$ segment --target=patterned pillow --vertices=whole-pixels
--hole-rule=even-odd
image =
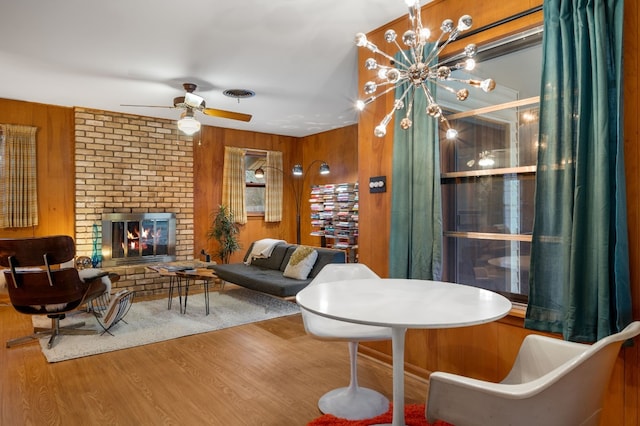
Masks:
[[[306,246],[298,246],[291,256],[283,274],[286,277],[301,280],[305,280],[316,262],[318,255],[317,251],[310,247]]]

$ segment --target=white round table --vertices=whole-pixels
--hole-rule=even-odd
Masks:
[[[512,306],[510,301],[497,293],[475,287],[435,281],[403,279],[361,279],[319,284],[307,287],[297,294],[296,299],[298,304],[304,308],[319,315],[339,320],[363,324],[392,327],[393,385],[393,426],[404,426],[404,352],[405,336],[407,328],[450,328],[475,325],[491,322],[503,317],[509,312]]]

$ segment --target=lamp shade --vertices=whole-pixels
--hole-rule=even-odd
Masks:
[[[254,171],[254,176],[259,179],[264,178],[264,170],[261,168],[259,168]]]
[[[330,169],[327,163],[325,162],[323,162],[320,167],[319,172],[322,175],[326,175],[330,173]]]

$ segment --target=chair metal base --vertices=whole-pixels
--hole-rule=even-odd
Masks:
[[[337,417],[352,420],[360,420],[375,417],[388,411],[389,407],[389,401],[385,396],[378,392],[368,388],[359,387],[357,377],[357,355],[358,341],[348,341],[350,360],[350,382],[348,387],[338,388],[328,392],[319,399],[318,406],[320,410],[323,414],[331,414]]]
[[[51,328],[34,327],[34,333],[30,335],[8,340],[5,347],[9,348],[34,341],[46,336],[50,336],[47,346],[49,349],[53,347],[54,341],[57,336],[65,334],[68,335],[84,335],[97,334],[99,330],[91,329],[79,329],[79,327],[83,327],[86,323],[82,322],[60,327],[58,318],[52,318],[52,324]]]

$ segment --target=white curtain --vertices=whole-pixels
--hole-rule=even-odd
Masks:
[[[227,206],[233,214],[235,221],[240,224],[246,224],[247,218],[245,199],[245,150],[240,148],[232,147],[225,147],[225,151],[223,175],[223,182],[222,201],[223,205]]]
[[[283,180],[282,157],[282,153],[278,151],[267,151],[267,161],[265,169],[266,184],[265,193],[265,222],[280,222],[282,218],[283,190]]]
[[[0,134],[3,140],[0,156],[0,228],[10,228],[29,227],[38,225],[37,174],[36,149],[36,127],[19,125],[0,124]]]

